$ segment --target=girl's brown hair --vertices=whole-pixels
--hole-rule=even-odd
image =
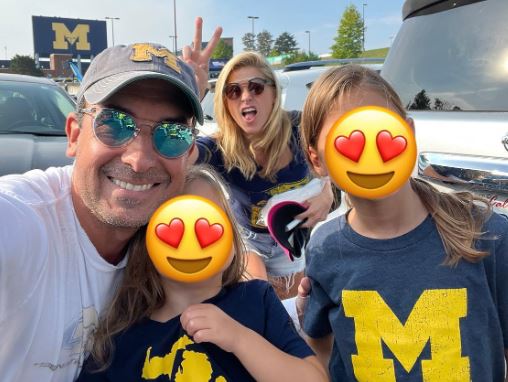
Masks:
[[[484,251],[480,251],[475,248],[474,243],[482,234],[482,227],[491,212],[490,204],[484,199],[467,192],[455,193],[443,193],[424,181],[412,178],[409,183],[433,218],[435,222],[447,255],[445,263],[454,267],[462,258],[472,262],[480,260],[489,254]],[[337,109],[339,104],[354,94],[369,91],[377,92],[386,98],[387,107],[398,113],[402,118],[407,119],[406,111],[399,97],[393,88],[377,73],[365,67],[357,65],[345,65],[347,66],[333,68],[322,75],[313,85],[304,104],[301,126],[301,140],[304,151],[310,164],[309,148],[316,150],[319,137],[325,120],[330,110]]]
[[[216,84],[214,100],[214,109],[219,129],[216,136],[218,145],[223,153],[226,170],[230,171],[234,168],[238,168],[247,179],[251,179],[257,173],[257,165],[255,161],[255,152],[261,150],[267,154],[267,163],[259,173],[260,176],[274,181],[282,153],[290,141],[291,133],[291,123],[287,112],[282,109],[281,102],[281,90],[274,73],[267,61],[259,54],[255,52],[244,52],[233,57],[222,69]],[[248,140],[232,117],[227,107],[227,102],[224,93],[224,88],[227,83],[232,72],[244,67],[252,67],[258,69],[262,74],[264,78],[272,82],[275,88],[275,97],[273,107],[262,133],[252,139]]]
[[[165,303],[165,296],[162,286],[160,276],[149,257],[145,242],[145,228],[140,228],[132,240],[129,251],[129,258],[121,283],[104,315],[100,320],[98,327],[95,333],[91,354],[99,371],[106,369],[110,363],[114,350],[113,337],[127,329],[144,318],[148,317]],[[216,189],[221,201],[221,206],[232,224],[233,232],[233,239],[234,257],[231,264],[223,273],[222,282],[224,286],[230,285],[240,281],[245,268],[245,250],[232,212],[226,197],[227,193],[225,184],[219,175],[211,168],[205,165],[197,165],[189,168],[186,178],[185,184],[198,180],[204,181]]]

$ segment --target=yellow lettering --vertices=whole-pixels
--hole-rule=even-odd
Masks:
[[[64,23],[56,23],[52,23],[52,28],[55,33],[55,39],[53,42],[53,49],[69,49],[69,44],[75,45],[77,50],[91,50],[90,44],[88,41],[88,35],[90,27],[86,24],[78,24],[71,33]]]
[[[155,356],[151,358],[151,346],[147,350],[141,377],[146,380],[156,379],[164,375],[168,375],[168,380],[177,382],[181,381],[206,382],[210,381],[213,371],[212,366],[206,354],[197,352],[187,347],[195,343],[187,336],[183,335],[173,345],[169,353],[162,357]],[[219,376],[216,381],[228,382],[223,376]],[[175,361],[178,354],[180,355],[180,362],[175,365]]]
[[[461,357],[461,339],[459,318],[467,316],[467,289],[444,289],[442,290],[427,290],[423,292],[413,308],[405,324],[401,323],[390,308],[376,291],[343,291],[342,300],[346,316],[354,318],[355,328],[355,340],[358,354],[351,356],[356,378],[360,381],[396,382],[393,360],[383,358],[381,341],[384,342],[407,372],[411,371],[426,344],[430,341],[431,359],[421,361],[423,382],[470,381],[470,368],[469,357]]]
[[[164,63],[169,67],[179,73],[181,72],[178,62],[177,57],[165,48],[158,49],[149,44],[133,44],[133,52],[131,56],[131,60],[140,62],[143,61],[151,61],[153,58],[153,56],[164,58]]]

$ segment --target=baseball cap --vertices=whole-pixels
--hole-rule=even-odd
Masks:
[[[151,43],[137,43],[128,45],[119,45],[108,48],[103,51],[93,59],[82,81],[77,97],[78,103],[84,98],[89,104],[99,104],[127,85],[139,80],[152,78],[164,80],[173,85],[181,91],[191,105],[194,115],[199,123],[203,125],[203,114],[199,99],[199,92],[193,69],[187,64],[178,58],[165,47],[159,44]]]
[[[270,234],[283,250],[292,262],[295,257],[301,257],[304,247],[308,240],[309,234],[309,229],[300,227],[305,220],[300,222],[296,226],[289,228],[295,217],[307,209],[301,204],[293,201],[283,201],[275,205],[269,210],[267,218],[267,226]]]

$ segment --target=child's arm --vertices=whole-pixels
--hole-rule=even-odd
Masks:
[[[254,379],[264,381],[328,381],[327,374],[315,356],[309,356],[303,359],[288,354],[280,350],[254,331],[240,324],[216,306],[211,304],[197,304],[189,307],[181,314],[181,322],[184,329],[193,339],[196,343],[205,342],[211,342],[223,349],[234,354],[253,377]]]

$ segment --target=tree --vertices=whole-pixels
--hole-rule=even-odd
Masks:
[[[273,39],[273,37],[271,33],[266,30],[261,31],[257,36],[257,51],[263,55],[265,57],[269,55],[272,49]]]
[[[230,45],[226,44],[224,40],[220,39],[211,56],[211,58],[226,58],[228,59],[232,58],[233,54],[233,49]]]
[[[37,68],[34,60],[32,57],[23,55],[16,55],[11,59],[10,66],[10,73],[31,75],[40,77],[44,75],[41,69]]]
[[[331,48],[333,58],[354,58],[359,56],[362,51],[363,23],[359,12],[355,5],[349,5],[345,10],[343,14],[337,31],[337,35],[334,39],[335,42]]]
[[[308,61],[315,61],[320,60],[319,56],[313,53],[307,54],[306,52],[302,51],[293,51],[295,52],[291,53],[289,57],[283,59],[282,63],[284,64],[282,65],[288,65],[294,63]]]
[[[431,101],[427,95],[425,89],[423,89],[415,95],[414,100],[407,105],[407,109],[410,110],[430,110],[431,108]]]
[[[279,53],[278,55],[286,54],[294,52],[298,50],[298,46],[296,41],[293,35],[287,32],[284,32],[278,36],[274,43],[273,50]]]
[[[242,41],[244,45],[244,50],[247,51],[256,51],[255,37],[254,34],[250,33],[246,33],[242,38]]]

